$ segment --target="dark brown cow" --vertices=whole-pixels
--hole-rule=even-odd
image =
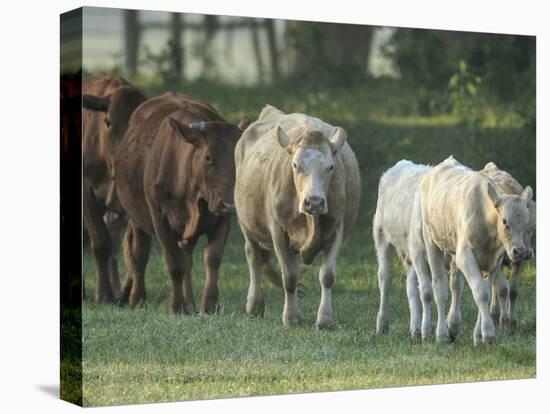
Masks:
[[[234,156],[234,147],[242,132],[240,128],[225,121],[214,108],[207,104],[173,92],[168,92],[161,96],[148,100],[134,112],[126,134],[116,150],[116,186],[118,197],[129,218],[128,226],[124,241],[124,255],[131,284],[129,300],[132,307],[145,301],[145,288],[144,275],[149,253],[151,236],[156,235],[163,251],[172,284],[171,310],[175,313],[194,313],[196,308],[191,281],[192,256],[193,248],[201,235],[206,235],[208,240],[203,256],[206,272],[206,278],[201,303],[201,311],[211,313],[216,311],[218,302],[218,273],[229,228],[229,214],[234,212],[233,195],[235,175]],[[130,287],[125,283],[124,291]]]
[[[89,236],[97,267],[95,303],[120,299],[120,287],[117,262],[114,254],[117,244],[122,212],[114,190],[114,144],[121,139],[127,127],[130,116],[136,107],[146,99],[142,91],[131,85],[123,78],[104,75],[97,75],[83,81],[83,130],[83,208],[84,224]]]

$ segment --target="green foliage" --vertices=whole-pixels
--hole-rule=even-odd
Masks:
[[[182,56],[182,49],[176,50],[176,46],[173,39],[169,39],[164,47],[160,48],[157,53],[154,53],[147,45],[143,47],[143,58],[140,60],[143,67],[150,70],[158,76],[161,82],[169,82],[174,81],[176,77],[173,59],[173,56],[177,55]]]
[[[449,89],[453,112],[461,120],[471,125],[475,125],[480,124],[483,120],[483,110],[484,104],[483,99],[478,92],[481,85],[481,78],[471,72],[465,61],[461,59],[458,66],[459,68],[458,72],[452,75],[449,81]]]

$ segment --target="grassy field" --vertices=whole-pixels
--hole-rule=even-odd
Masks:
[[[455,343],[442,345],[410,339],[408,332],[408,311],[402,270],[397,266],[391,298],[390,333],[384,336],[375,335],[375,323],[378,306],[377,269],[371,234],[371,222],[376,200],[377,182],[381,173],[402,158],[425,163],[436,163],[451,154],[473,168],[481,168],[489,159],[508,170],[521,182],[535,187],[535,134],[506,121],[505,116],[475,129],[463,126],[449,114],[430,117],[416,116],[406,92],[392,84],[359,88],[353,91],[307,92],[285,89],[239,89],[196,84],[178,89],[184,93],[210,101],[232,122],[245,114],[253,119],[267,102],[287,111],[306,112],[346,128],[361,167],[363,194],[359,223],[343,245],[333,297],[337,328],[333,331],[315,331],[314,324],[320,293],[317,275],[319,260],[303,268],[301,280],[308,290],[300,303],[306,319],[302,326],[286,330],[282,325],[283,292],[265,283],[266,311],[264,318],[249,319],[244,312],[248,279],[242,235],[234,222],[222,265],[220,282],[221,308],[217,316],[175,316],[168,313],[170,284],[158,246],[154,244],[146,278],[148,298],[146,307],[133,310],[113,305],[95,305],[88,300],[83,307],[83,399],[84,405],[103,405],[319,391],[534,377],[536,364],[535,287],[535,266],[531,263],[525,271],[520,295],[518,332],[511,337],[498,332],[496,345],[475,347],[471,338],[477,313],[469,288],[465,289],[462,308],[464,322],[459,339]],[[197,299],[204,282],[200,243],[195,252],[193,278]],[[93,293],[95,264],[87,250],[84,265],[87,291]],[[152,96],[170,88],[148,85],[148,90]],[[125,266],[120,258],[121,275]],[[510,151],[511,146],[522,151]]]

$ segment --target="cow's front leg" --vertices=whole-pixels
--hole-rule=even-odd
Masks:
[[[520,261],[522,262],[512,264],[510,279],[509,311],[510,317],[510,327],[513,332],[517,328],[517,318],[516,307],[520,284],[521,274],[523,269],[525,265],[525,261]]]
[[[110,302],[114,300],[113,293],[109,275],[109,261],[112,255],[112,241],[107,227],[101,215],[102,208],[90,186],[85,185],[83,191],[84,202],[83,205],[83,216],[85,225],[89,235],[91,247],[97,266],[95,299],[95,303]]]
[[[283,322],[285,326],[292,326],[303,322],[303,316],[298,303],[297,287],[299,268],[299,256],[291,252],[288,245],[287,237],[282,228],[275,224],[272,229],[272,236],[275,252],[279,261],[282,270],[283,280],[283,285],[285,293],[285,298],[283,314]]]
[[[484,280],[474,255],[470,248],[461,246],[457,249],[456,262],[458,267],[463,273],[472,291],[474,299],[479,311],[478,318],[474,332],[474,345],[478,345],[481,342],[488,344],[493,342],[495,338],[495,328],[489,310],[488,304],[490,293],[490,284],[493,282],[491,276],[488,280]]]
[[[343,224],[340,223],[335,232],[333,239],[328,243],[324,249],[324,259],[319,274],[319,280],[321,287],[321,299],[317,315],[316,324],[317,328],[321,329],[331,327],[333,323],[332,316],[332,288],[336,275],[336,264],[342,242],[343,230]]]
[[[245,240],[245,253],[249,268],[249,286],[246,307],[246,312],[251,316],[264,316],[265,306],[261,283],[261,262],[262,264],[260,247],[252,240],[247,235],[243,229],[243,233]]]
[[[196,312],[196,307],[191,287],[192,251],[196,240],[186,240],[185,246],[180,247],[178,243],[179,238],[176,232],[171,228],[158,205],[150,202],[150,208],[153,225],[156,235],[163,252],[168,272],[171,280],[172,286],[171,311],[176,314],[183,313],[192,314]]]
[[[447,319],[447,324],[449,331],[449,336],[450,340],[454,341],[458,335],[462,319],[460,304],[464,286],[464,277],[461,271],[457,267],[454,257],[450,266],[450,281],[451,303]]]
[[[229,219],[224,217],[220,220],[218,224],[211,233],[207,234],[208,239],[208,243],[205,248],[203,254],[203,258],[206,274],[206,278],[201,300],[201,311],[205,313],[212,313],[216,312],[218,305],[218,273],[224,251],[225,245],[229,231]]]
[[[501,315],[501,311],[499,299],[497,283],[498,281],[498,277],[496,277],[493,282],[491,289],[491,294],[490,313],[492,318],[495,325],[499,322],[499,319]]]
[[[502,271],[502,266],[497,271],[493,285],[493,301],[496,292],[497,301],[499,310],[498,312],[499,316],[498,321],[500,328],[507,332],[511,332],[511,322],[509,302],[510,294],[510,288],[509,283]],[[494,316],[492,311],[490,315]],[[494,317],[493,320],[496,324]]]

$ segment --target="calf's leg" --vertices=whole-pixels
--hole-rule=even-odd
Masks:
[[[438,315],[437,319],[436,334],[436,342],[446,342],[449,338],[448,328],[445,320],[446,310],[446,306],[448,298],[448,282],[443,252],[434,244],[429,235],[427,235],[428,231],[424,231],[424,236],[429,265],[432,275],[432,286]]]
[[[392,248],[379,231],[375,233],[375,246],[378,264],[378,271],[377,273],[380,297],[379,310],[377,316],[376,330],[378,334],[388,333],[389,329],[389,293],[391,288],[394,254],[393,256]]]
[[[419,292],[417,276],[412,265],[408,265],[406,269],[406,275],[407,295],[410,313],[410,333],[413,338],[417,338],[421,336],[421,309],[420,294]]]
[[[450,281],[451,303],[447,319],[447,324],[449,331],[449,337],[451,341],[454,341],[458,335],[462,319],[460,306],[462,293],[464,288],[464,277],[461,271],[457,268],[455,259],[453,259],[450,266]]]
[[[456,262],[458,267],[463,273],[472,291],[475,302],[478,308],[478,318],[474,332],[474,345],[478,345],[481,342],[488,344],[493,342],[495,338],[495,328],[489,311],[488,304],[490,293],[490,284],[493,282],[491,276],[488,280],[484,280],[474,255],[470,248],[461,246],[457,249]]]
[[[413,263],[414,269],[418,279],[420,298],[422,305],[422,320],[421,331],[422,339],[426,339],[433,335],[432,310],[432,306],[433,294],[429,267],[423,251],[419,250],[411,250],[412,254],[411,258]]]
[[[128,284],[131,288],[129,295],[129,305],[133,307],[141,305],[145,302],[146,297],[145,282],[145,272],[149,257],[150,252],[151,236],[135,226],[131,221],[129,221],[124,240],[123,246],[125,263],[128,271],[128,277],[132,282]]]
[[[493,301],[496,295],[498,307],[498,321],[500,328],[506,331],[510,331],[510,310],[509,306],[510,288],[509,283],[502,271],[502,267],[500,267],[495,276],[495,279],[493,283]],[[496,323],[493,313],[492,311],[490,316],[493,316],[493,322]]]
[[[224,251],[225,245],[229,231],[229,218],[222,218],[219,223],[211,232],[207,234],[208,242],[203,253],[203,258],[206,274],[205,283],[201,299],[201,311],[205,313],[213,313],[217,311],[219,295],[218,286],[218,273]]]
[[[509,311],[510,317],[510,327],[513,332],[517,328],[517,299],[519,292],[521,274],[525,264],[524,260],[520,262],[512,264],[510,279]]]

